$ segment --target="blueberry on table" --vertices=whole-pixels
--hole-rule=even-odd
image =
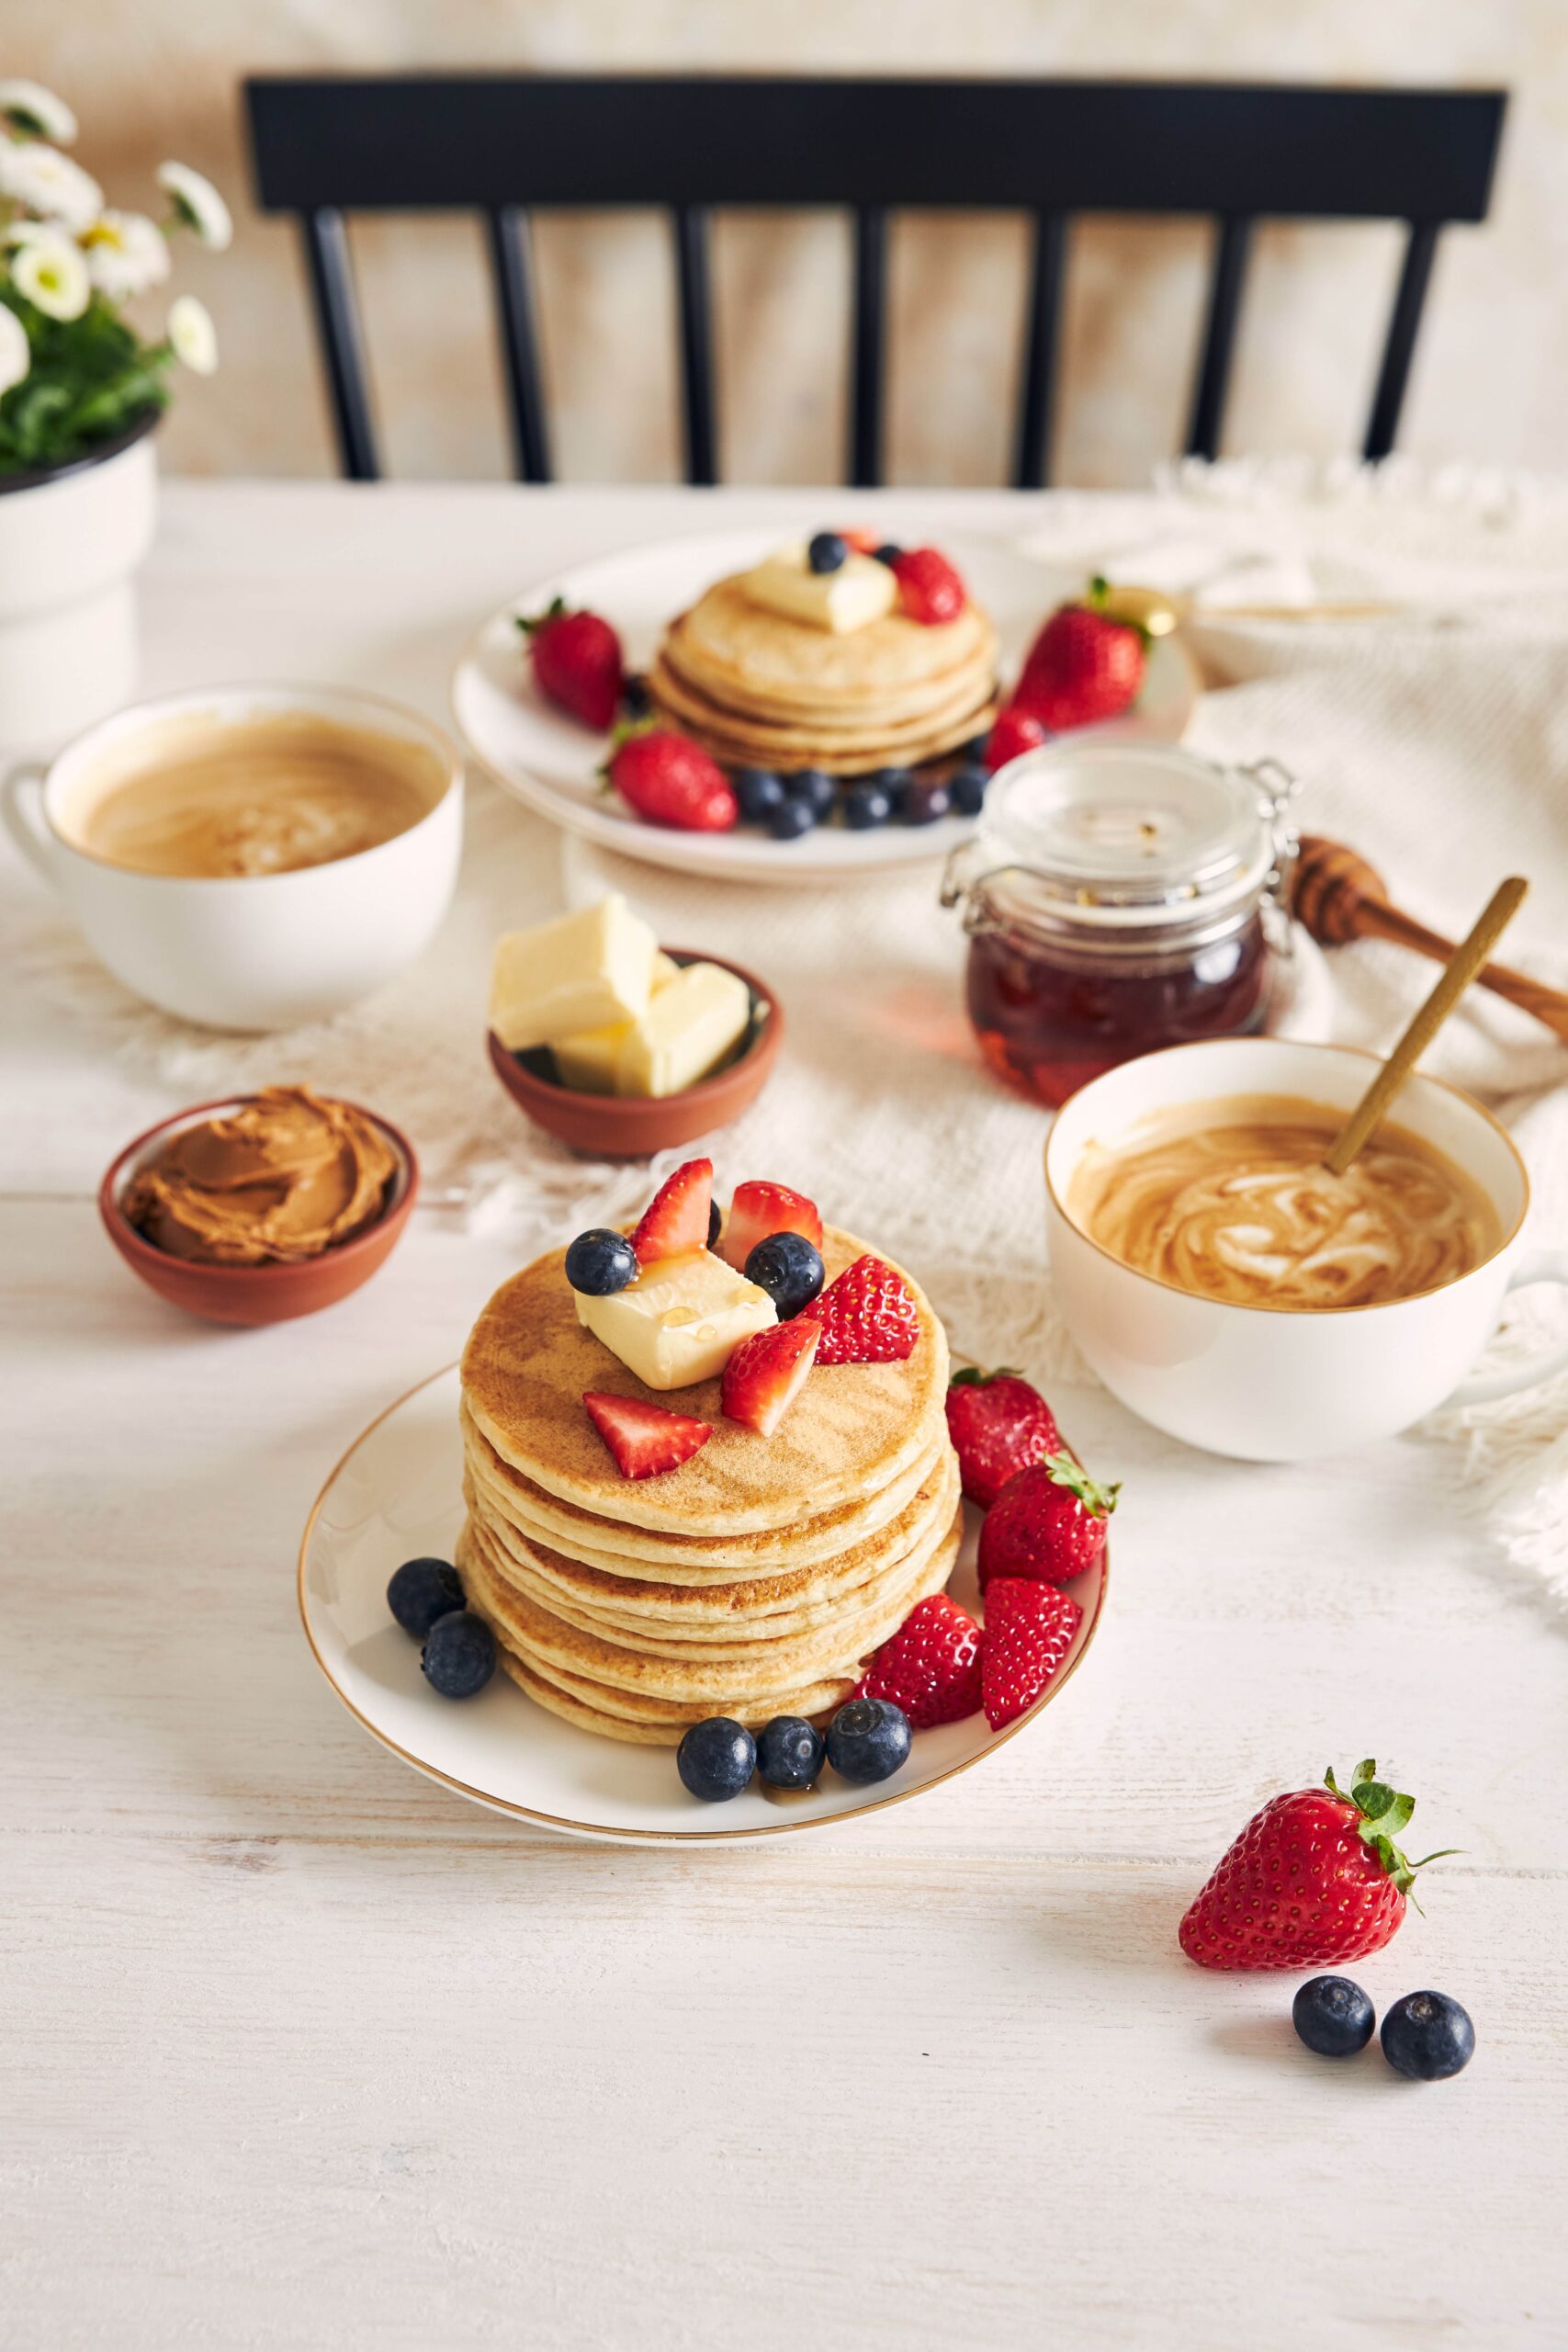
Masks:
[[[452,1563],[434,1557],[422,1556],[404,1561],[394,1572],[386,1589],[389,1607],[396,1622],[412,1637],[422,1642],[438,1618],[464,1607],[465,1597],[459,1575]]]
[[[781,1320],[791,1319],[820,1294],[826,1277],[823,1260],[812,1242],[797,1233],[784,1231],[767,1237],[756,1244],[745,1260],[744,1277],[770,1294]]]
[[[953,813],[967,817],[977,816],[981,811],[989,780],[989,771],[980,763],[969,763],[957,770],[948,778],[948,788]]]
[[[783,780],[776,772],[752,767],[743,767],[734,771],[731,779],[743,819],[751,823],[761,823],[782,804],[786,796]]]
[[[766,819],[767,830],[773,838],[779,841],[792,841],[812,831],[817,824],[817,812],[807,799],[787,798]]]
[[[950,811],[950,792],[945,783],[934,778],[915,778],[905,792],[899,812],[901,822],[908,826],[919,826],[936,822]]]
[[[1332,2057],[1353,2055],[1366,2047],[1374,2030],[1375,2014],[1371,2000],[1354,1981],[1336,1974],[1323,1974],[1301,1985],[1293,1999],[1292,2015],[1295,2030],[1302,2042],[1317,2053]]]
[[[564,1264],[567,1280],[575,1292],[592,1296],[609,1295],[625,1288],[637,1276],[638,1261],[631,1244],[623,1234],[609,1228],[592,1228],[578,1236],[567,1249]]]
[[[462,1699],[474,1695],[490,1681],[496,1668],[496,1646],[493,1633],[486,1621],[463,1607],[437,1619],[427,1633],[421,1658],[423,1669],[433,1689],[445,1698]]]
[[[873,552],[875,560],[889,566],[898,561],[904,550],[896,543],[884,543],[876,548]]]
[[[808,543],[807,559],[810,571],[816,574],[829,574],[841,568],[846,560],[849,551],[845,540],[836,533],[823,532],[814,536]]]
[[[837,801],[837,790],[833,778],[820,769],[807,768],[796,772],[786,778],[786,791],[790,799],[803,801],[811,807],[818,820],[823,821],[831,814]]]
[[[828,1760],[842,1778],[856,1783],[875,1783],[896,1773],[908,1759],[911,1743],[910,1724],[903,1710],[888,1700],[865,1698],[849,1701],[833,1716],[825,1739]]]
[[[1474,2051],[1474,2029],[1469,2015],[1457,2001],[1434,1990],[1418,1990],[1395,2002],[1384,2015],[1381,2037],[1384,2055],[1397,2073],[1412,2080],[1443,2079],[1459,2073],[1469,2062]]]
[[[756,1763],[756,1746],[751,1734],[735,1719],[716,1715],[691,1725],[682,1737],[677,1753],[677,1766],[682,1781],[691,1794],[705,1802],[725,1802],[741,1792],[750,1781]]]
[[[756,1737],[756,1769],[761,1780],[773,1788],[788,1790],[808,1790],[818,1777],[826,1751],[823,1736],[806,1718],[785,1714],[772,1719]]]
[[[854,784],[847,793],[843,806],[844,823],[848,829],[856,831],[880,828],[890,820],[894,812],[894,797],[884,785],[871,781]]]

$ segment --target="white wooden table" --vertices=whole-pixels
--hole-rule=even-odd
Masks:
[[[1568,2343],[1562,2228],[1568,1747],[1563,1622],[1495,1568],[1458,1504],[1450,1456],[1410,1440],[1323,1467],[1241,1472],[1159,1439],[1096,1392],[1060,1400],[1077,1439],[1127,1479],[1108,1622],[1085,1669],[1038,1728],[967,1777],[854,1831],[688,1855],[597,1849],[531,1837],[415,1778],[358,1731],[313,1668],[294,1613],[299,1523],[327,1466],[382,1403],[452,1356],[509,1255],[422,1211],[388,1273],[321,1322],[238,1337],[183,1321],[130,1282],[98,1233],[91,1194],[116,1147],[177,1102],[28,993],[23,976],[0,993],[0,1268],[8,1572],[0,1703],[5,2051],[0,2341],[17,2347],[628,2346],[1172,2346],[1204,2352]],[[476,616],[558,562],[693,523],[820,512],[800,496],[176,485],[145,588],[147,685],[272,673],[356,679],[442,710],[448,661]],[[1374,1749],[1422,1798],[1416,1845],[1461,1845],[1390,1951],[1356,1971],[1378,2002],[1434,1984],[1472,2008],[1479,2055],[1459,2082],[1417,2090],[1370,2055],[1338,2069],[1301,2051],[1287,2022],[1293,1979],[1204,1976],[1177,1953],[1179,1911],[1256,1802]],[[889,503],[982,527],[1015,503],[969,497]],[[0,866],[0,927],[34,886],[8,856]]]

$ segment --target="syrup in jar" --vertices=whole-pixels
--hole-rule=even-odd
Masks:
[[[985,1056],[1000,1079],[1054,1108],[1103,1070],[1146,1051],[1195,1040],[1251,1034],[1263,1028],[1278,960],[1289,954],[1290,929],[1282,900],[1296,842],[1282,815],[1294,784],[1274,763],[1228,769],[1170,745],[1055,743],[1021,756],[994,779],[976,837],[949,858],[942,903],[964,905],[968,1013]]]

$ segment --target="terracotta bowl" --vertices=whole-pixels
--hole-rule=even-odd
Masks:
[[[665,950],[676,963],[714,962],[735,973],[747,984],[751,999],[751,1023],[737,1053],[715,1073],[678,1094],[657,1099],[611,1098],[568,1089],[557,1080],[547,1048],[514,1055],[491,1032],[488,1034],[490,1058],[502,1083],[528,1117],[578,1152],[598,1158],[649,1158],[660,1150],[682,1145],[736,1120],[758,1096],[776,1058],[784,1028],[784,1012],[773,990],[746,968],[718,956],[672,947]]]
[[[207,1320],[235,1326],[263,1326],[316,1312],[346,1297],[379,1269],[400,1238],[417,1196],[419,1177],[417,1156],[402,1133],[379,1114],[360,1108],[390,1144],[398,1162],[386,1204],[375,1222],[353,1238],[310,1261],[257,1266],[216,1266],[189,1262],[160,1250],[129,1223],[119,1204],[134,1170],[168,1133],[212,1114],[230,1110],[254,1097],[236,1096],[194,1106],[157,1124],[127,1146],[105,1172],[97,1201],[105,1230],[123,1259],[153,1291],[171,1303]]]

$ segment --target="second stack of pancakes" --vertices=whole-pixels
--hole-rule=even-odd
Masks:
[[[918,1290],[921,1340],[907,1363],[816,1369],[772,1439],[723,1421],[716,1380],[667,1395],[647,1390],[580,1325],[558,1250],[537,1261],[498,1292],[475,1326],[462,1365],[464,1489],[469,1515],[456,1555],[469,1602],[493,1625],[506,1672],[538,1702],[579,1725],[623,1741],[675,1746],[688,1724],[721,1713],[755,1727],[779,1713],[825,1719],[849,1694],[871,1654],[899,1626],[916,1600],[944,1587],[956,1559],[961,1525],[958,1471],[945,1427],[948,1351],[942,1329]],[[621,1480],[580,1402],[584,1390],[599,1388],[637,1396],[711,1421],[715,1436],[679,1470],[643,1481]],[[823,1250],[829,1280],[863,1252],[863,1245],[829,1228]]]

